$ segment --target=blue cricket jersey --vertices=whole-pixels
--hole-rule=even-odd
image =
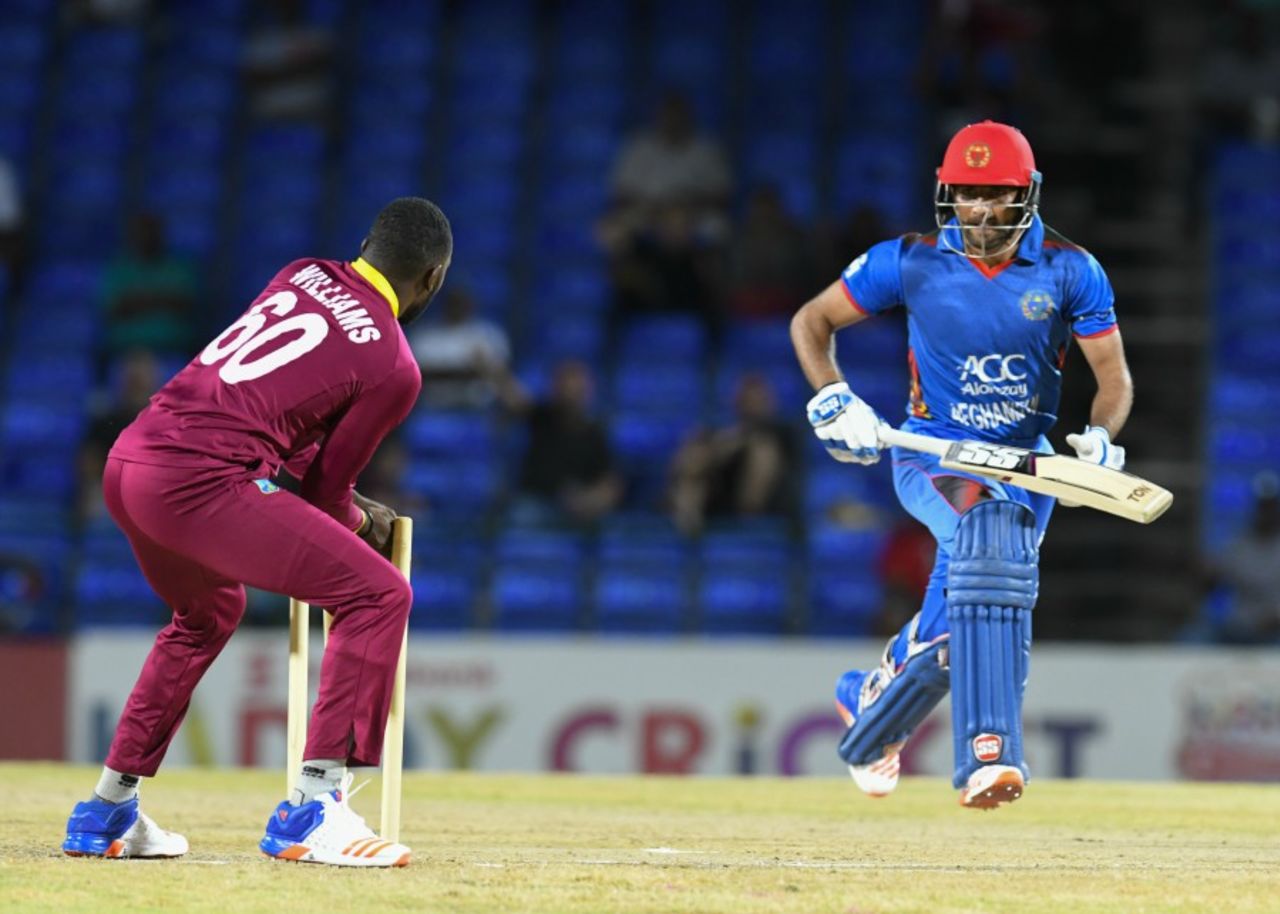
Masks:
[[[1063,366],[1072,336],[1089,339],[1117,330],[1113,291],[1104,271],[1092,255],[1045,226],[1037,215],[1021,238],[1015,259],[992,269],[964,255],[960,228],[954,223],[927,235],[912,234],[877,244],[852,262],[841,277],[852,306],[872,315],[901,304],[907,309],[911,381],[906,428],[943,438],[974,438],[1035,448],[1057,420]]]

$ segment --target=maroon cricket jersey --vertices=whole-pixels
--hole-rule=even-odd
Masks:
[[[306,259],[293,262],[276,275],[247,311],[152,397],[149,404],[118,437],[110,456],[137,463],[224,471],[241,465],[252,476],[270,477],[284,465],[302,478],[301,496],[349,527],[357,527],[363,517],[350,498],[354,482],[384,437],[408,415],[421,389],[421,374],[396,317],[396,295],[385,278],[367,263]]]

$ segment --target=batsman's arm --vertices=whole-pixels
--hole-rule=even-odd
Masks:
[[[1133,401],[1133,384],[1125,356],[1121,334],[1118,328],[1113,332],[1090,338],[1078,338],[1079,345],[1093,373],[1097,386],[1090,413],[1090,425],[1105,427],[1112,441],[1116,439],[1128,419]]]
[[[790,334],[800,366],[815,391],[843,379],[835,359],[835,334],[838,330],[859,322],[870,315],[852,305],[842,279],[838,279],[800,308],[793,317],[790,326]]]
[[[413,407],[421,386],[420,374],[416,365],[407,361],[401,363],[378,384],[358,397],[328,433],[302,481],[300,496],[355,531],[364,521],[364,511],[354,503],[352,495],[355,481],[385,436],[403,421]]]

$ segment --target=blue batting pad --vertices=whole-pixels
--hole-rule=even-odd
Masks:
[[[869,672],[855,671],[845,674],[837,688],[837,698],[844,707],[855,713],[856,719],[839,744],[838,753],[845,762],[852,765],[870,764],[882,758],[885,747],[905,740],[946,694],[950,685],[946,637],[924,645],[909,641],[906,659],[899,667],[895,662],[893,649],[899,635],[890,641],[883,664],[879,669]],[[872,681],[867,688],[863,688],[869,677]]]
[[[1038,549],[1034,512],[1022,505],[1005,499],[980,502],[960,517],[949,571],[947,600],[951,648],[952,713],[955,763],[954,786],[961,788],[976,769],[989,764],[1017,766],[1028,777],[1023,755],[1021,705],[1027,676],[1031,635],[1031,616],[1038,590]]]

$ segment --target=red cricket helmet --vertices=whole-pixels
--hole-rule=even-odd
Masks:
[[[938,183],[950,185],[990,185],[1028,187],[1039,180],[1031,147],[1025,136],[1017,128],[989,120],[967,126],[958,131],[950,141],[937,174]]]
[[[1014,127],[989,120],[963,127],[955,134],[949,143],[937,173],[935,192],[935,219],[940,230],[945,229],[956,217],[954,190],[956,186],[997,186],[1023,188],[1016,202],[1006,205],[1021,208],[1021,217],[1015,224],[999,227],[1007,232],[1008,242],[1004,248],[989,253],[997,254],[1015,247],[1022,235],[1032,224],[1039,208],[1041,183],[1041,175],[1036,169],[1031,147],[1025,136]]]

